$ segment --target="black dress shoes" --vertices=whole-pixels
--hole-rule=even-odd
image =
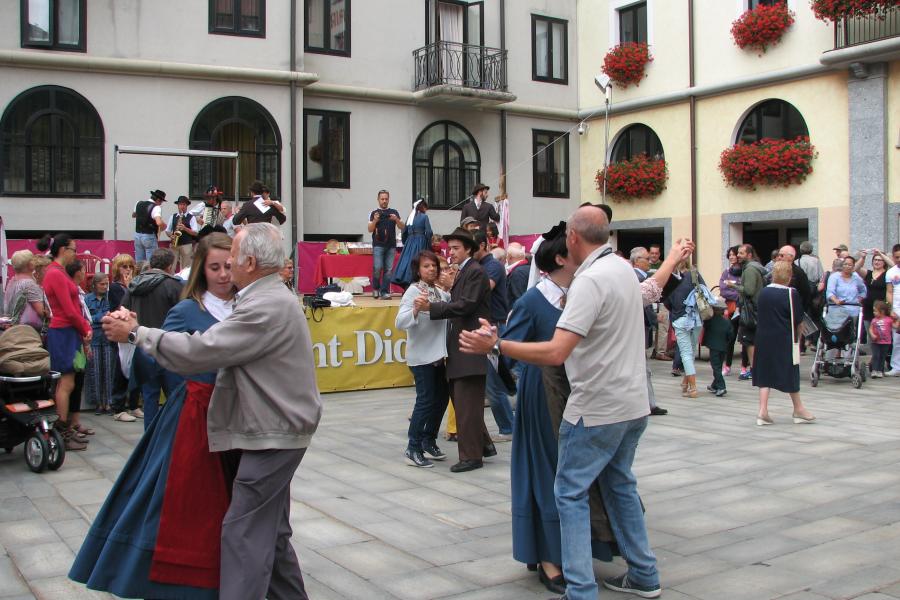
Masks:
[[[550,591],[557,594],[565,595],[566,590],[566,586],[564,578],[562,574],[558,575],[555,577],[551,578],[547,575],[542,566],[538,565],[539,581]]]
[[[650,415],[659,416],[666,415],[669,411],[658,406],[653,406],[650,411]]]
[[[458,473],[470,471],[484,467],[482,461],[478,460],[462,460],[449,468],[452,473]]]
[[[493,443],[486,444],[483,449],[483,457],[488,458],[493,457],[497,455],[497,451],[495,446]]]

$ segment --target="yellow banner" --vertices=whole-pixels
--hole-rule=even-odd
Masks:
[[[406,344],[406,332],[395,327],[398,306],[387,306],[327,308],[315,311],[315,317],[307,310],[308,321],[313,345],[313,356],[317,369],[317,381],[320,392],[346,391],[409,386],[413,385],[413,378],[405,362]]]

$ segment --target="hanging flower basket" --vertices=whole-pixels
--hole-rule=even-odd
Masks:
[[[817,157],[817,151],[806,136],[788,140],[779,140],[766,138],[751,144],[739,143],[723,151],[720,156],[719,168],[727,185],[754,191],[757,186],[781,186],[800,185],[813,170],[811,162]]]
[[[611,198],[621,200],[656,197],[665,189],[668,176],[668,171],[665,159],[651,159],[645,154],[641,154],[630,159],[608,165],[607,169],[598,171],[595,179],[598,191],[603,189],[604,177],[606,181],[607,193]]]
[[[627,88],[630,84],[638,85],[645,76],[645,66],[653,60],[646,43],[626,42],[611,49],[604,58],[602,70],[619,88]]]
[[[752,49],[757,51],[761,54],[766,52],[767,48],[777,44],[781,39],[785,32],[794,22],[794,14],[788,8],[786,2],[778,2],[772,5],[759,4],[754,9],[746,11],[740,18],[732,23],[731,33],[737,46],[743,49]]]
[[[816,18],[825,21],[837,22],[847,18],[877,15],[884,19],[884,11],[897,6],[897,0],[811,0],[811,6]]]

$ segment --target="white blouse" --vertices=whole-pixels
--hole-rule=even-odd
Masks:
[[[210,314],[219,321],[225,320],[233,312],[234,303],[234,299],[222,300],[208,291],[203,294],[202,299],[203,305]]]

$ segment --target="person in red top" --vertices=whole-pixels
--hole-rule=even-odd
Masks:
[[[75,384],[74,358],[79,349],[91,340],[92,330],[82,311],[78,290],[75,284],[66,272],[65,266],[75,259],[76,251],[75,241],[67,234],[58,234],[52,240],[44,239],[42,245],[49,248],[53,262],[48,266],[43,282],[43,286],[52,314],[47,337],[47,344],[50,355],[51,369],[62,374],[57,384],[55,400],[59,417],[56,425],[61,431],[65,440],[67,450],[83,450],[88,446],[80,441],[68,422],[69,412],[69,399]]]

